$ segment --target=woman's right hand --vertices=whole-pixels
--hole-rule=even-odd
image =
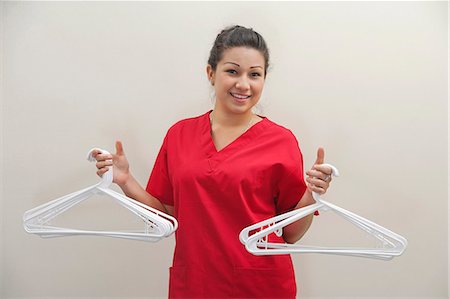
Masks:
[[[122,144],[120,141],[116,141],[116,154],[103,154],[98,150],[94,150],[91,155],[97,160],[96,166],[98,170],[97,173],[100,177],[109,170],[110,167],[113,167],[113,182],[120,186],[124,185],[130,177],[129,164],[124,153]]]

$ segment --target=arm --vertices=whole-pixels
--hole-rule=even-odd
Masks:
[[[162,204],[159,200],[147,192],[137,181],[130,172],[128,175],[128,179],[122,183],[118,184],[122,190],[125,194],[125,195],[138,201],[146,205],[156,209],[172,216],[173,216],[173,206],[166,205]]]
[[[283,228],[283,237],[286,242],[291,244],[295,243],[302,238],[307,231],[311,225],[313,220],[314,215],[311,214]],[[299,209],[304,207],[315,203],[315,201],[312,197],[311,191],[308,188],[297,205],[294,209]]]
[[[104,154],[97,150],[93,152],[93,156],[97,161],[96,165],[98,169],[97,174],[101,176],[108,171],[109,167],[113,167],[113,182],[117,184],[121,188],[125,195],[153,208],[170,215],[173,215],[173,206],[166,205],[162,204],[160,200],[149,194],[137,181],[133,176],[129,168],[129,164],[126,158],[121,141],[116,141],[116,154],[112,155]]]
[[[324,161],[324,152],[323,148],[319,148],[316,161],[311,170],[307,171],[307,175],[310,175],[306,179],[308,187],[294,209],[299,209],[317,202],[312,198],[312,192],[315,192],[319,194],[324,194],[328,188],[331,181],[331,169],[329,166],[321,165]],[[311,225],[314,215],[311,214],[283,228],[283,235],[285,242],[293,244],[300,240],[305,234]]]

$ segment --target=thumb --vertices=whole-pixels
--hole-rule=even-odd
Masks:
[[[317,158],[314,164],[323,164],[324,162],[324,149],[323,147],[319,147],[317,151]]]
[[[123,154],[124,156],[124,152],[123,147],[121,141],[116,141],[116,145],[115,143],[116,149],[116,155],[122,156]]]

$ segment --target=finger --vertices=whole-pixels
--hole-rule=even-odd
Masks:
[[[325,190],[321,188],[315,186],[311,184],[308,184],[308,187],[311,191],[322,195],[323,194],[325,193]]]
[[[123,146],[121,141],[116,141],[116,145],[115,143],[116,149],[116,155],[124,155]]]
[[[314,164],[323,164],[324,162],[324,149],[323,147],[319,147],[317,151],[317,156],[316,160]]]
[[[98,154],[95,158],[98,162],[102,161],[109,160],[113,159],[112,155],[108,154]]]
[[[103,177],[101,176],[109,170],[106,166],[105,168],[100,169],[97,171],[97,175],[101,177]]]
[[[101,156],[99,157],[107,155],[109,154],[104,153],[102,150],[98,149],[94,149],[93,151],[92,149],[92,156],[95,158]],[[109,155],[109,156],[113,157],[110,155]]]
[[[315,165],[314,164],[313,169],[321,172],[325,174],[326,175],[331,175],[332,173],[332,168],[326,165]]]
[[[311,177],[318,178],[322,180],[326,181],[330,180],[330,175],[324,172],[312,169],[308,171],[305,173]]]
[[[325,189],[325,190],[328,189],[329,185],[329,183],[323,180],[315,178],[309,178],[309,177],[305,180],[309,183],[317,187],[319,187]]]
[[[95,157],[101,153],[101,151],[97,149],[93,149],[91,153],[92,157],[97,158]]]
[[[113,165],[112,161],[110,160],[106,160],[104,161],[100,161],[96,163],[96,166],[99,170],[105,167]]]

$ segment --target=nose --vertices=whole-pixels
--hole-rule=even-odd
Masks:
[[[239,77],[235,85],[236,89],[241,90],[248,90],[250,88],[250,84],[248,80],[249,79],[244,76],[240,76],[242,77]]]

